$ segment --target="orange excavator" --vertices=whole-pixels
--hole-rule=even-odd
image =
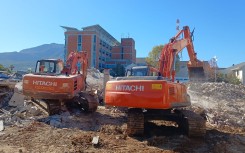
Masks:
[[[79,107],[86,112],[92,112],[96,111],[98,105],[98,101],[89,93],[85,91],[86,85],[87,68],[88,64],[87,57],[87,53],[84,51],[80,52],[71,52],[68,57],[65,66],[62,60],[58,59],[48,59],[38,60],[36,64],[35,74],[28,74],[23,77],[23,94],[26,96],[31,97],[32,101],[41,106],[47,111],[49,115],[55,114],[60,110],[62,105],[68,102],[78,104]]]
[[[159,63],[159,68],[154,68],[154,71],[157,71],[158,76],[145,76],[141,74],[148,74],[143,72],[143,68],[137,69],[132,69],[131,76],[127,77],[120,77],[113,81],[108,81],[106,85],[105,96],[105,101],[106,105],[122,107],[128,107],[128,114],[127,129],[128,135],[142,135],[144,132],[144,122],[152,120],[162,120],[173,121],[177,123],[179,128],[185,132],[188,136],[202,136],[206,133],[205,126],[205,119],[199,115],[191,111],[184,109],[183,108],[191,105],[190,98],[187,92],[187,87],[183,84],[175,81],[175,62],[176,56],[182,49],[187,48],[190,59],[188,64],[189,76],[196,78],[200,77],[205,78],[205,69],[203,62],[197,59],[193,44],[191,37],[191,33],[188,26],[186,26],[176,34],[177,35],[170,39],[169,43],[165,45],[161,52]],[[184,38],[179,38],[183,34]]]

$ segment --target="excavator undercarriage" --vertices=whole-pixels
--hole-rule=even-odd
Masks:
[[[171,121],[176,122],[178,126],[182,133],[187,135],[190,137],[203,137],[206,133],[206,128],[205,123],[206,123],[205,119],[198,114],[195,113],[189,110],[183,110],[177,109],[173,110],[167,109],[169,110],[144,110],[137,108],[131,108],[128,110],[127,131],[128,135],[133,136],[139,136],[144,134],[144,131],[145,123],[152,120],[158,120]]]
[[[58,114],[62,109],[66,109],[67,105],[69,107],[74,107],[78,108],[82,111],[86,113],[92,113],[96,111],[98,106],[98,101],[96,98],[96,96],[91,94],[87,92],[82,92],[78,94],[72,99],[67,100],[61,99],[36,99],[32,97],[31,100],[31,101],[46,113],[49,115],[51,115]]]

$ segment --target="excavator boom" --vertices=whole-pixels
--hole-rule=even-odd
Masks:
[[[194,50],[194,47],[192,39],[193,32],[191,33],[188,26],[184,26],[182,30],[181,30],[172,38],[171,38],[169,43],[165,45],[161,53],[159,61],[159,71],[162,75],[162,76],[170,79],[175,82],[175,61],[176,55],[186,47],[188,52],[189,57],[190,59],[187,65],[188,69],[189,79],[190,81],[197,80],[206,80],[206,73],[208,65],[205,65],[204,62],[197,59],[197,54]],[[182,33],[184,37],[180,39],[179,38]]]

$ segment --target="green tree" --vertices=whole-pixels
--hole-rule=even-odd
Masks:
[[[11,71],[7,68],[5,68],[1,63],[0,65],[0,71],[6,71],[10,73]]]
[[[151,66],[155,68],[159,68],[159,60],[162,50],[164,46],[165,45],[160,45],[153,47],[152,51],[149,52],[148,57],[146,57],[146,63]],[[176,57],[176,61],[175,66],[176,72],[178,72],[180,68],[179,69],[180,58],[178,54]]]
[[[5,69],[3,65],[1,63],[0,65],[0,71],[5,71]]]
[[[160,45],[158,46],[153,47],[152,51],[150,51],[147,58],[146,57],[146,62],[147,64],[156,68],[157,68],[160,66],[158,65],[160,54],[164,46],[165,45]]]
[[[226,75],[224,81],[225,79],[224,83],[225,82],[237,85],[242,83],[240,81],[234,74],[230,73]]]
[[[237,85],[240,84],[241,84],[241,82],[234,74],[230,73],[229,74],[217,73],[216,76],[216,82],[223,82]],[[209,81],[213,82],[215,81],[215,77],[213,74],[211,77],[210,75]]]

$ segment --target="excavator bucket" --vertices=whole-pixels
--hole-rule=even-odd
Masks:
[[[196,81],[201,82],[206,81],[205,71],[203,67],[188,67],[189,75],[189,80],[192,81]]]

